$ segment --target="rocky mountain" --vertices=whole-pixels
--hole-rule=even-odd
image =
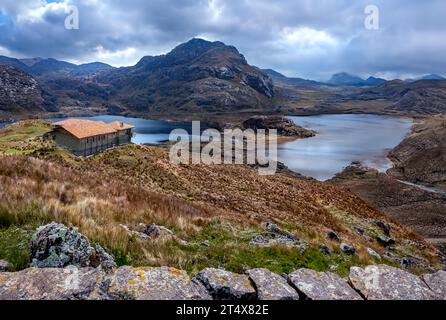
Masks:
[[[349,96],[347,99],[375,101],[385,100],[389,101],[388,105],[384,108],[383,112],[418,115],[424,115],[441,114],[446,112],[446,80],[422,80],[411,83],[407,83],[400,80],[393,80],[374,87],[368,88]]]
[[[443,76],[436,74],[429,74],[427,75],[423,75],[425,76],[418,77],[414,79],[407,79],[404,81],[409,82],[414,82],[420,80],[446,80]]]
[[[43,104],[44,100],[42,96],[42,91],[36,79],[13,67],[4,65],[0,65],[0,113],[12,113],[44,111]]]
[[[46,59],[42,58],[37,58],[17,59],[4,56],[0,56],[0,64],[12,66],[22,71],[42,80],[55,78],[72,77],[90,77],[101,71],[113,69],[110,65],[104,63],[96,62],[78,65],[63,61],[58,60],[51,58]]]
[[[268,75],[272,78],[274,82],[277,82],[295,86],[309,87],[318,86],[326,86],[326,84],[311,80],[302,79],[302,78],[291,77],[287,77],[284,75],[274,70],[270,69],[262,69],[261,71]]]
[[[343,73],[338,73],[333,75],[329,81],[327,81],[328,84],[340,86],[355,86],[359,87],[366,86],[374,86],[383,83],[385,83],[387,80],[379,78],[371,77],[365,80],[357,76],[342,72]]]
[[[188,42],[180,45],[167,54],[160,56],[148,56],[143,58],[133,67],[122,68],[103,73],[96,78],[99,83],[108,87],[111,95],[110,99],[113,103],[134,111],[157,113],[173,112],[178,113],[203,112],[222,112],[230,110],[234,110],[264,108],[270,104],[274,96],[273,84],[271,78],[256,68],[249,65],[243,55],[234,47],[228,46],[221,42],[210,42],[199,39],[193,39]]]

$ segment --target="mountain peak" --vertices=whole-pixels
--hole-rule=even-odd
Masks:
[[[367,80],[365,80],[358,76],[350,74],[346,72],[341,72],[333,75],[329,81],[327,83],[334,85],[345,86],[374,86],[386,82],[386,80],[384,79],[374,77],[370,76]]]

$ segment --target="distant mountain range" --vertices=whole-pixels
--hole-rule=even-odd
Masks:
[[[69,76],[86,77],[91,76],[101,71],[113,69],[113,67],[104,63],[96,62],[78,65],[50,58],[45,59],[41,58],[19,59],[4,56],[0,56],[0,64],[10,65],[30,75],[39,77],[48,76],[56,77]]]
[[[144,57],[134,66],[117,68],[98,62],[78,65],[49,58],[18,59],[0,56],[1,73],[0,82],[3,86],[1,95],[4,99],[0,105],[0,119],[4,113],[55,112],[70,114],[101,113],[126,114],[184,120],[197,117],[207,119],[214,117],[219,119],[224,116],[237,117],[255,113],[268,114],[282,114],[340,112],[357,112],[433,114],[446,112],[446,81],[439,75],[427,75],[414,82],[397,80],[391,81],[373,77],[366,79],[343,72],[336,74],[326,83],[294,77],[288,77],[272,69],[260,69],[249,64],[236,48],[217,41],[211,42],[200,39],[193,39],[178,46],[165,55]]]
[[[353,86],[357,87],[370,86],[374,86],[387,82],[387,80],[379,78],[372,77],[366,78],[368,79],[363,79],[357,76],[342,72],[343,73],[338,73],[333,75],[330,80],[327,81],[328,84],[339,86]]]
[[[409,82],[413,82],[421,80],[446,80],[446,78],[443,77],[439,75],[435,74],[430,74],[428,75],[423,76],[413,79],[407,79],[404,81]]]
[[[316,81],[293,77],[287,77],[284,75],[274,70],[270,69],[262,69],[260,70],[268,75],[275,81],[283,83],[290,85],[301,86],[323,86],[326,84]]]

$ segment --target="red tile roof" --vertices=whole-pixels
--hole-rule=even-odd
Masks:
[[[117,122],[120,128],[115,128],[116,124],[115,122],[108,124],[102,121],[96,121],[80,119],[69,119],[53,123],[54,128],[61,127],[79,139],[101,135],[110,134],[118,132],[118,131],[127,129],[134,128],[133,126],[123,123],[123,126],[121,128],[121,122]]]

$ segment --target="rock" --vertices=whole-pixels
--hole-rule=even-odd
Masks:
[[[110,282],[110,286],[108,291],[111,298],[119,300],[210,300],[210,296],[202,284],[193,281],[188,277],[186,272],[171,268],[166,267],[156,268],[135,268],[126,266],[118,269],[112,277]]]
[[[18,272],[12,273],[0,273],[0,300],[104,300],[108,299],[104,282],[104,274],[99,269],[87,268],[78,269],[73,267],[67,268],[53,268],[39,269],[33,268]]]
[[[375,224],[382,229],[387,236],[391,235],[390,234],[390,232],[391,228],[390,225],[381,220],[377,220],[376,219]]]
[[[254,284],[257,290],[257,298],[260,300],[299,300],[299,296],[296,290],[291,287],[283,277],[277,275],[266,269],[252,269],[247,271],[247,273]]]
[[[90,259],[92,266],[101,266],[101,268],[108,272],[110,272],[117,267],[117,265],[114,260],[112,256],[106,252],[106,250],[102,248],[99,244],[95,244],[95,251]]]
[[[380,255],[374,250],[371,248],[367,248],[367,252],[372,256],[379,260],[381,260],[382,259]]]
[[[10,263],[4,260],[0,260],[0,272],[7,272],[11,270],[11,266]]]
[[[350,272],[349,279],[354,288],[362,294],[367,300],[428,300],[434,298],[434,294],[420,278],[406,271],[385,265],[378,265],[374,266],[369,266],[364,269],[359,267],[351,267]]]
[[[297,241],[299,242],[295,245],[298,250],[300,253],[304,253],[308,248],[308,243],[302,240],[301,241]]]
[[[202,242],[201,245],[206,247],[210,247],[210,242],[207,240],[206,240]]]
[[[345,243],[341,243],[340,247],[341,251],[347,254],[352,255],[355,253],[355,249],[354,247],[350,245]]]
[[[328,256],[331,255],[331,251],[329,247],[325,244],[321,244],[320,247],[320,249],[323,254]]]
[[[275,244],[279,244],[289,246],[294,246],[298,248],[298,250],[302,252],[306,250],[308,246],[306,242],[302,241],[297,237],[293,234],[287,231],[282,230],[275,224],[268,223],[266,226],[266,231],[268,231],[268,235],[257,235],[252,238],[250,242],[251,245],[266,246],[270,246]]]
[[[363,229],[359,227],[355,226],[352,228],[357,234],[362,235],[364,235],[365,232],[364,229]]]
[[[431,274],[423,275],[422,278],[430,289],[436,294],[438,299],[446,300],[446,271],[441,270],[433,274]]]
[[[384,247],[388,247],[394,244],[395,244],[395,240],[394,240],[391,238],[384,236],[378,236],[377,239],[378,243],[382,246]]]
[[[400,265],[407,269],[411,269],[409,268],[413,267],[414,263],[413,262],[410,258],[406,257],[404,258],[402,258],[400,262]]]
[[[210,293],[214,299],[221,300],[251,300],[256,298],[256,292],[248,276],[235,274],[221,269],[207,268],[200,272],[195,278],[195,279],[203,284]]]
[[[293,234],[287,231],[282,230],[275,224],[267,223],[266,230],[272,234],[272,235],[276,240],[284,242],[289,241],[297,241],[300,239]]]
[[[149,240],[151,238],[146,234],[138,231],[132,230],[127,226],[122,224],[120,224],[121,227],[126,230],[129,235],[135,236],[141,239],[145,240]]]
[[[88,238],[78,232],[78,228],[68,228],[62,224],[52,223],[37,229],[31,240],[31,267],[44,268],[63,268],[70,265],[78,267],[100,267],[108,271],[117,266],[111,256],[98,244],[93,249]]]
[[[140,227],[139,231],[145,234],[151,238],[165,237],[170,238],[174,235],[172,231],[165,227],[154,224],[150,224],[144,225],[145,224],[140,224],[139,229]]]
[[[308,269],[299,269],[289,275],[289,281],[303,294],[309,299],[314,300],[361,300],[361,297],[348,284],[346,280],[333,273],[327,272],[318,272]]]
[[[333,231],[329,231],[327,234],[328,239],[332,240],[333,241],[340,242],[340,239],[337,234]]]
[[[257,235],[251,239],[250,244],[253,245],[268,245],[270,241],[270,239],[268,239],[261,235]]]
[[[267,231],[273,233],[279,234],[281,233],[281,229],[279,228],[277,224],[267,223],[266,228]]]

